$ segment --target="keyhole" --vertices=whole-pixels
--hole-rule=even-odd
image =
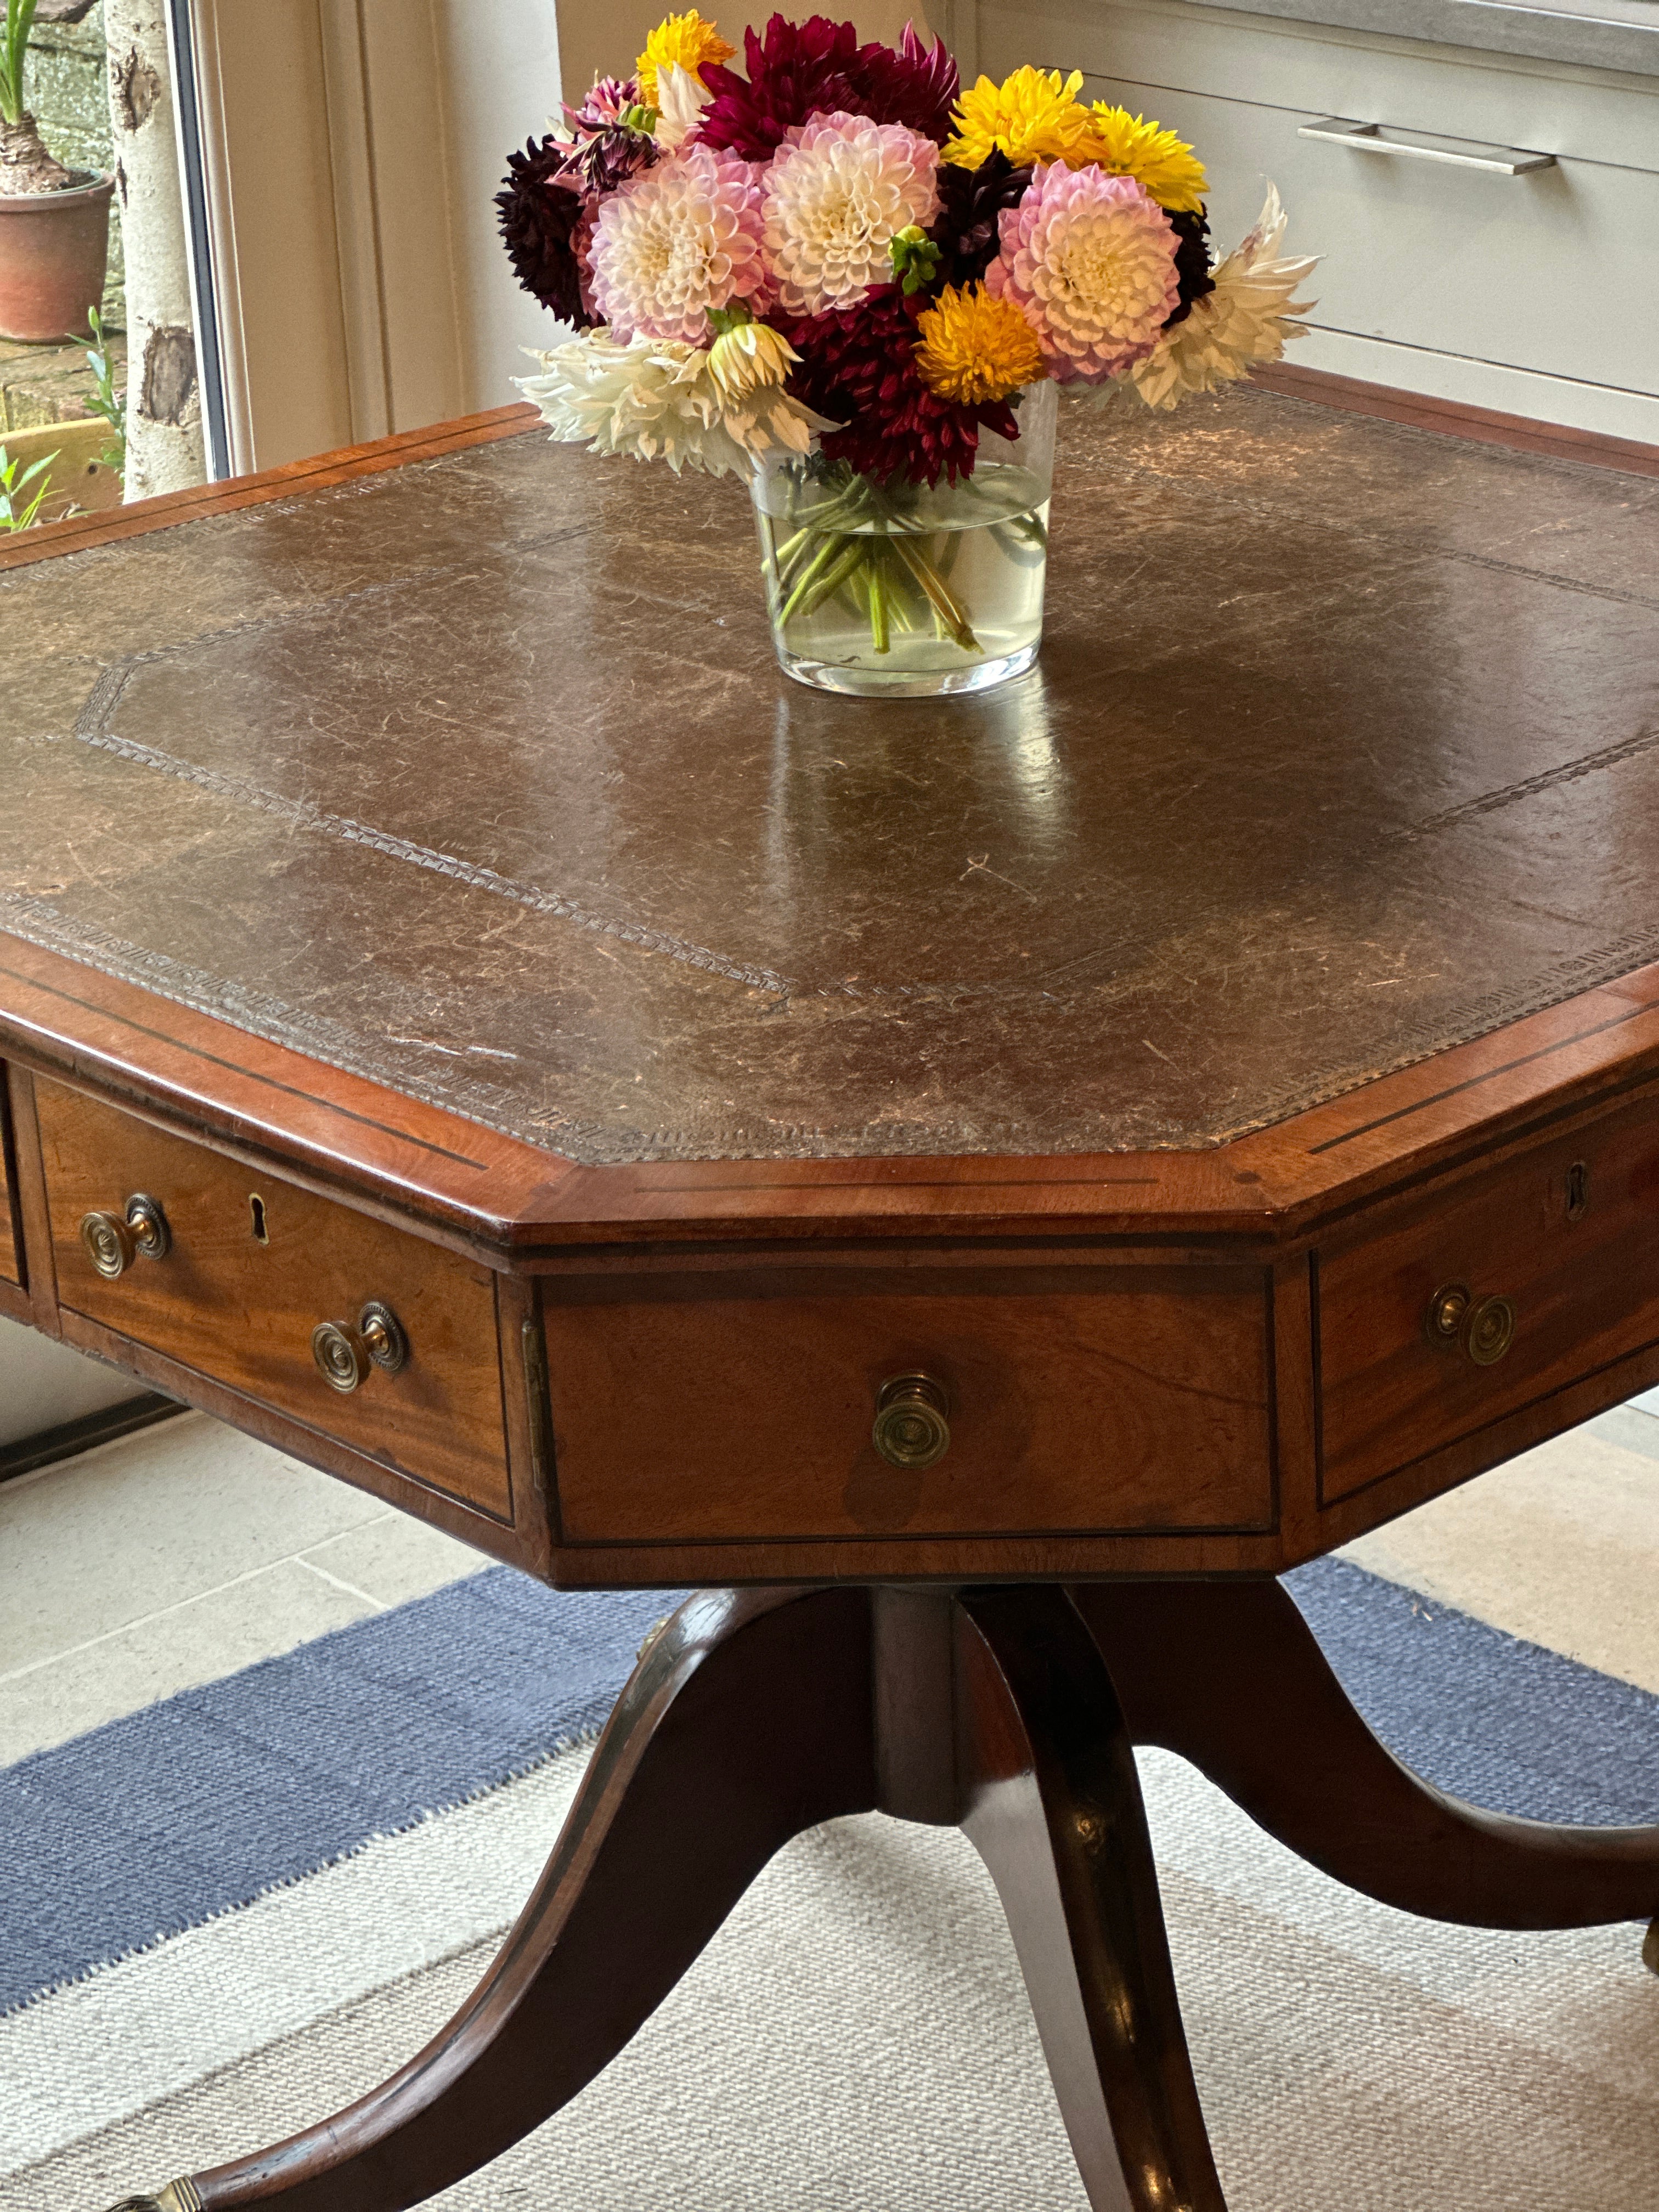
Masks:
[[[1578,1161],[1569,1167],[1566,1182],[1567,1218],[1573,1222],[1582,1218],[1587,1211],[1589,1195],[1589,1170],[1587,1163]]]
[[[252,1194],[249,1200],[252,1220],[252,1232],[255,1239],[263,1245],[270,1243],[264,1203],[260,1196]]]

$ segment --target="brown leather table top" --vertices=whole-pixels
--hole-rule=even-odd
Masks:
[[[1462,441],[1250,391],[1160,420],[1066,415],[1054,507],[1048,635],[1038,671],[986,702],[860,703],[806,693],[773,665],[744,493],[516,436],[0,575],[5,638],[0,927],[276,1041],[582,1160],[1056,1152],[1206,1145],[1262,1125],[1659,957],[1659,481]]]

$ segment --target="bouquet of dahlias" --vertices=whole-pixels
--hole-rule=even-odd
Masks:
[[[754,485],[781,653],[791,629],[836,605],[856,618],[878,659],[902,635],[983,656],[975,613],[944,539],[981,522],[1014,568],[1035,568],[1039,629],[1048,466],[1020,468],[1022,431],[1053,419],[1048,386],[1099,394],[1121,391],[1161,410],[1279,357],[1304,307],[1291,296],[1313,264],[1280,256],[1285,220],[1273,193],[1255,231],[1218,264],[1209,252],[1204,167],[1175,133],[1119,107],[1080,102],[1081,77],[1026,68],[965,91],[942,43],[861,44],[851,23],[772,18],[763,34],[745,32],[745,75],[715,27],[694,10],[660,23],[627,80],[601,79],[556,133],[516,152],[497,205],[519,280],[568,327],[522,385],[559,438],[718,474],[741,470]],[[981,503],[962,521],[945,495],[966,485]]]

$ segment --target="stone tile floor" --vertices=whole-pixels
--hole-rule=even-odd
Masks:
[[[186,1687],[225,1675],[334,1628],[483,1570],[487,1559],[371,1498],[195,1413],[0,1486],[0,1764],[9,1763]],[[1654,1392],[1481,1477],[1352,1546],[1346,1554],[1373,1572],[1659,1693],[1659,1392]]]

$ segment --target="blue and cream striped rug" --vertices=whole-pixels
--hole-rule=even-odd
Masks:
[[[477,1977],[538,1872],[596,1732],[663,1597],[562,1597],[495,1569],[0,1769],[0,2205],[85,2212],[278,2136],[360,2094],[422,2043]],[[1642,1969],[1637,1928],[1520,1937],[1431,1927],[1354,1898],[1289,1857],[1174,1759],[1149,1753],[1142,1763],[1195,2062],[1235,2212],[1607,2212],[1659,2205],[1659,1982]],[[804,1837],[770,1869],[706,1958],[604,2081],[494,2168],[449,2193],[456,2206],[777,2212],[1085,2212],[994,1895],[960,1838],[869,1816]],[[1301,1571],[1291,1588],[1359,1704],[1400,1754],[1459,1795],[1539,1818],[1659,1821],[1659,1696],[1340,1559]]]

